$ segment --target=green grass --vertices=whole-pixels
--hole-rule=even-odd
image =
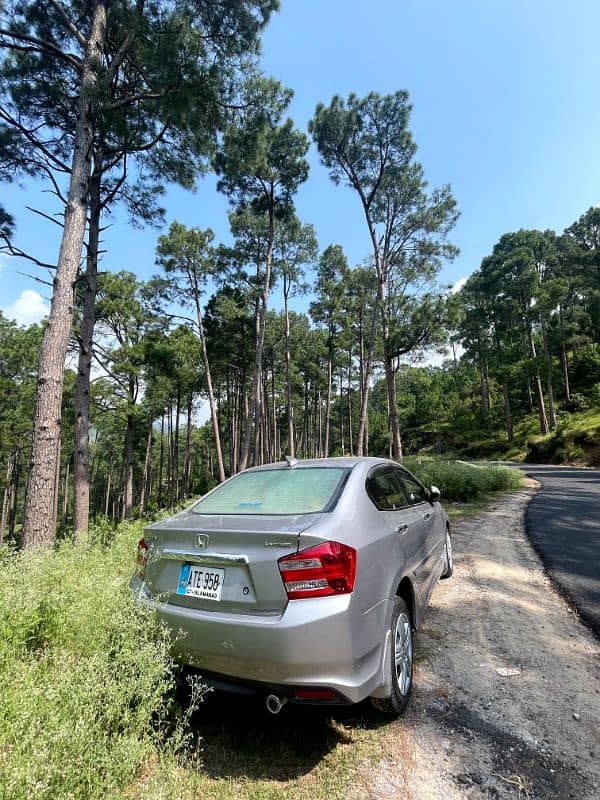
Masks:
[[[98,543],[76,546],[70,543],[18,554],[0,553],[0,796],[5,800],[119,797],[120,788],[132,780],[149,757],[166,753],[184,733],[172,701],[175,671],[168,654],[168,640],[150,615],[135,607],[126,585],[133,568],[132,555],[142,527],[140,523],[121,526],[108,547]]]
[[[361,785],[368,783],[369,765],[383,758],[409,766],[412,755],[407,721],[382,722],[365,703],[357,708],[323,711],[291,707],[274,720],[260,704],[236,698],[209,697],[195,709],[198,687],[184,691],[178,670],[169,657],[169,640],[150,615],[135,605],[128,588],[136,543],[143,531],[143,521],[119,526],[114,532],[105,527],[96,528],[87,544],[60,543],[56,547],[18,553],[0,549],[0,796],[4,800],[139,800],[193,800],[284,800],[341,800],[361,793]],[[477,506],[491,492],[517,486],[511,470],[473,467],[421,459],[408,463],[426,484],[438,484],[448,501],[459,500],[472,492]],[[474,505],[461,502],[459,507],[462,513]]]
[[[536,432],[527,437],[525,458],[539,463],[543,462],[556,463],[569,463],[594,466],[600,466],[600,411],[591,410],[575,414],[568,414],[564,413],[559,415],[557,429],[545,436],[540,435]]]
[[[539,417],[534,413],[520,420],[515,424],[513,441],[509,443],[503,430],[491,431],[487,436],[471,435],[465,437],[456,451],[452,451],[448,456],[478,459],[528,461],[539,463],[572,464],[586,466],[600,466],[600,411],[596,409],[571,413],[559,410],[557,429],[544,436],[539,434]]]
[[[443,500],[449,503],[481,503],[495,493],[516,490],[522,485],[522,474],[515,469],[489,465],[472,465],[458,461],[450,461],[428,458],[411,458],[404,459],[405,466],[415,474],[425,486],[434,485],[440,489]]]

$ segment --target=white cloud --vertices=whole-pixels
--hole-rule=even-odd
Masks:
[[[15,320],[20,326],[27,326],[39,322],[49,314],[50,307],[47,301],[37,292],[31,289],[27,289],[22,291],[18,298],[11,304],[4,308],[4,313],[7,319]]]
[[[455,294],[459,292],[464,286],[466,283],[468,279],[467,277],[462,277],[450,288],[450,292],[451,294]]]
[[[0,253],[0,274],[7,267],[9,258],[6,254]]]

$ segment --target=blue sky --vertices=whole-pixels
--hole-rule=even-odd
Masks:
[[[600,88],[600,49],[596,41],[600,23],[600,4],[593,0],[568,2],[553,0],[385,0],[371,4],[361,0],[282,0],[282,11],[274,17],[263,41],[263,69],[296,91],[290,115],[304,131],[318,101],[329,102],[333,94],[409,91],[414,108],[411,125],[430,186],[450,182],[462,213],[453,237],[462,254],[442,271],[442,279],[452,285],[472,272],[503,232],[524,227],[561,230],[591,206],[600,202]],[[352,264],[368,256],[368,236],[355,195],[347,188],[333,186],[312,147],[310,177],[297,196],[297,209],[302,221],[314,223],[322,249],[332,242],[342,244]],[[52,199],[32,183],[21,188],[1,186],[1,202],[17,217],[17,245],[47,260],[55,260],[58,248],[57,229],[24,209],[29,204],[53,213]],[[104,269],[130,269],[145,279],[153,273],[157,230],[131,230],[124,215],[116,213],[105,236]],[[193,195],[173,187],[166,194],[167,222],[177,219],[189,225],[214,228],[218,240],[228,239],[227,201],[216,193],[214,179],[206,178]],[[0,307],[10,316],[29,322],[44,313],[49,289],[17,273],[32,268],[0,256]],[[297,308],[306,308],[306,300],[298,299]]]

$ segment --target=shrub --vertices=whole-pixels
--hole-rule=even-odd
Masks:
[[[141,537],[142,523],[120,526],[106,547],[106,530],[98,531],[85,546],[64,542],[53,548],[42,548],[15,554],[3,551],[0,557],[0,763],[0,796],[5,800],[84,798],[88,800],[114,795],[134,777],[150,754],[160,753],[167,740],[167,722],[172,735],[174,666],[169,656],[169,639],[150,614],[136,605],[128,588],[135,542]],[[177,736],[182,728],[175,726]]]
[[[522,478],[521,473],[514,469],[489,465],[475,466],[464,463],[429,459],[407,458],[404,462],[405,466],[418,477],[425,486],[436,485],[442,493],[442,499],[452,502],[466,502],[483,497],[493,492],[500,491],[508,491],[516,489],[522,484]]]

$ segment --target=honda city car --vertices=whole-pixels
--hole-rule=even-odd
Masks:
[[[149,526],[138,544],[137,571],[131,583],[138,599],[152,608],[173,632],[173,655],[183,664],[197,668],[209,685],[234,691],[255,691],[264,695],[268,709],[276,714],[287,701],[315,704],[351,704],[368,698],[383,713],[400,714],[408,704],[412,683],[413,657],[412,631],[420,624],[437,580],[452,575],[452,553],[448,521],[435,487],[425,488],[409,471],[393,461],[377,458],[349,457],[298,461],[292,459],[245,470],[213,489],[189,509]]]

